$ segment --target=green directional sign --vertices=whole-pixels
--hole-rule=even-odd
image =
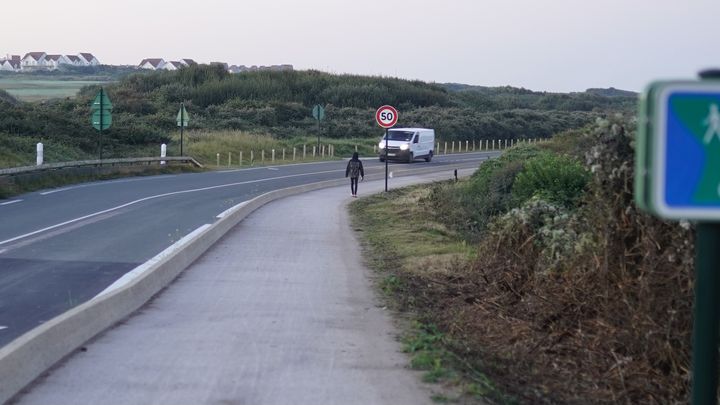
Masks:
[[[102,130],[108,129],[112,123],[112,115],[111,117],[112,103],[102,87],[91,104],[91,122],[94,128],[99,131],[98,143],[99,155],[99,159],[102,160]]]
[[[96,110],[98,111],[93,111],[92,116],[92,123],[94,128],[98,130],[102,129],[103,130],[107,129],[111,126],[112,122],[112,116],[109,110]]]
[[[91,105],[91,112],[92,110],[91,120],[93,127],[99,131],[107,129],[111,126],[112,120],[111,116],[112,106],[111,102],[109,98],[102,88],[101,88]]]
[[[325,117],[325,111],[324,107],[318,104],[313,107],[312,113],[314,118],[319,121],[324,119]]]
[[[189,116],[185,107],[182,103],[181,106],[178,112],[176,120],[178,128],[179,127],[187,127],[189,123]]]
[[[112,109],[113,107],[109,98],[102,88],[101,89],[96,96],[91,106],[92,111],[93,110],[108,109]]]

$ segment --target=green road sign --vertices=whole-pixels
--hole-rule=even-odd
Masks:
[[[113,107],[111,103],[109,98],[102,88],[96,96],[96,97],[91,105],[91,110],[108,109],[112,109]]]
[[[91,105],[91,109],[92,113],[91,118],[91,122],[94,128],[98,130],[104,130],[109,128],[112,123],[112,119],[111,115],[112,105],[109,98],[102,88],[101,88]]]
[[[99,130],[103,130],[107,129],[111,126],[112,122],[112,116],[110,110],[96,110],[98,111],[93,111],[92,116],[92,124],[95,129]]]
[[[720,140],[720,84],[716,81],[674,81],[670,82],[657,82],[650,85],[641,97],[636,162],[635,199],[638,206],[661,217],[671,219],[720,220]]]
[[[314,118],[319,121],[324,119],[325,117],[325,110],[323,106],[319,105],[315,105],[313,108],[312,113]]]
[[[189,123],[189,116],[186,109],[185,108],[184,104],[181,104],[180,110],[178,112],[176,120],[178,128],[179,127],[187,127]]]

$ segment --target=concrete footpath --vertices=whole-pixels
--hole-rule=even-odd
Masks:
[[[348,186],[315,191],[274,201],[251,214],[227,234],[139,312],[97,338],[45,375],[13,403],[25,405],[138,404],[432,404],[430,387],[421,383],[419,373],[407,370],[408,357],[402,353],[388,313],[380,307],[370,285],[371,271],[363,266],[360,246],[348,222],[347,203],[353,200]],[[391,187],[451,178],[450,173],[391,179]],[[384,181],[359,183],[359,196],[384,190]]]

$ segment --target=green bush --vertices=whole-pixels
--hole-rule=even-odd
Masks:
[[[575,205],[579,197],[583,194],[590,177],[589,172],[578,162],[566,156],[547,152],[535,157],[526,162],[523,169],[517,176],[512,186],[512,198],[517,206],[535,196],[569,208]]]

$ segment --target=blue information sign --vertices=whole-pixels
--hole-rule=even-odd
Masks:
[[[661,217],[672,219],[720,219],[720,82],[667,82],[654,84],[654,89],[649,92],[650,116],[646,117],[648,126],[645,140],[638,142],[638,147],[646,148],[647,175],[649,191],[647,204],[650,209]]]

